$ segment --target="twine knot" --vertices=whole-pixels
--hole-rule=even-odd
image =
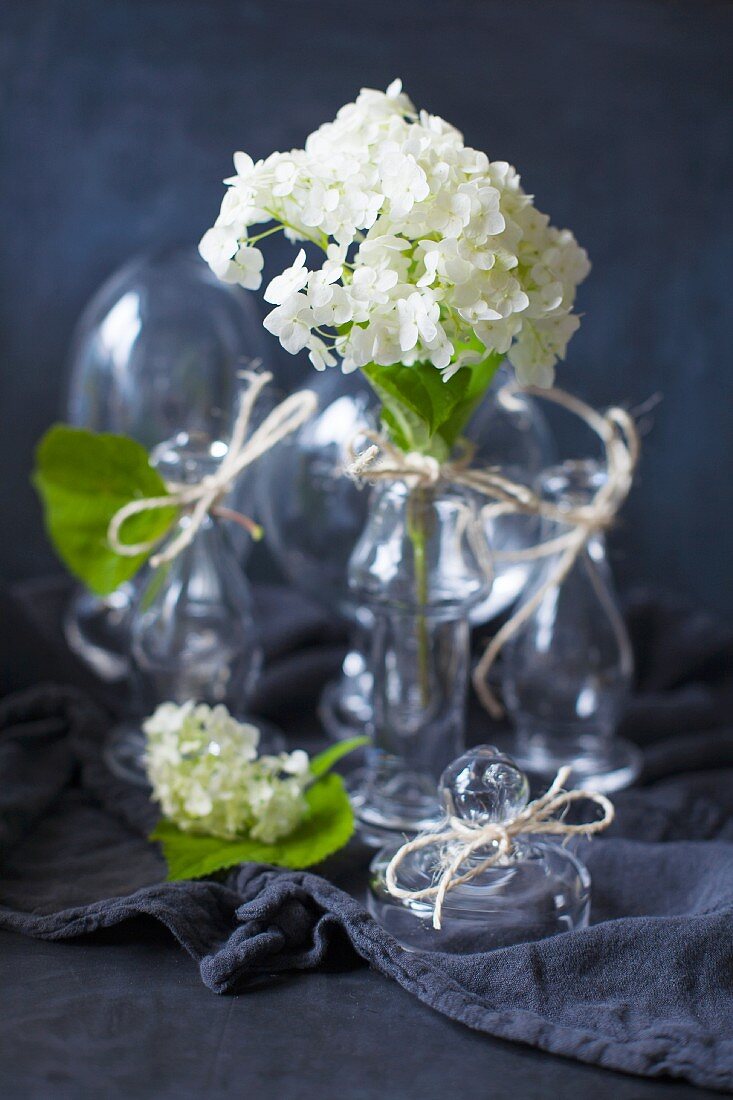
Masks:
[[[371,443],[364,451],[357,453],[354,448],[354,441],[350,446],[351,460],[346,468],[346,474],[355,480],[364,479],[371,482],[386,479],[403,479],[410,487],[433,485],[444,477],[444,468],[435,457],[415,452],[403,452],[382,434],[370,429],[360,431],[358,438],[367,440]]]
[[[402,845],[392,858],[386,870],[386,887],[393,897],[415,901],[434,899],[433,926],[438,931],[442,926],[442,911],[447,893],[457,886],[470,881],[491,867],[507,860],[513,855],[515,838],[527,835],[558,835],[567,838],[579,834],[590,836],[607,828],[613,821],[615,814],[613,805],[607,797],[599,793],[582,789],[563,790],[572,768],[566,766],[560,769],[552,784],[544,794],[526,806],[507,822],[475,822],[449,815],[439,830],[423,833]],[[404,889],[397,884],[397,870],[408,854],[435,845],[440,851],[433,884],[426,888],[415,890]],[[557,816],[581,799],[591,801],[601,808],[602,816],[596,820],[577,824],[566,823]],[[492,849],[489,854],[461,870],[470,857],[488,847]]]
[[[312,391],[306,390],[290,395],[274,408],[247,439],[247,435],[253,410],[260,395],[273,377],[269,372],[242,371],[242,376],[248,383],[241,400],[227,452],[215,473],[204,475],[196,485],[185,485],[174,482],[166,482],[167,495],[134,500],[121,507],[110,520],[107,533],[108,544],[115,553],[131,557],[147,553],[160,543],[160,538],[132,544],[121,540],[121,529],[128,519],[141,512],[174,507],[190,510],[189,522],[168,545],[164,550],[153,555],[150,560],[154,567],[174,559],[191,543],[206,517],[229,492],[241,472],[309,419],[317,409],[317,397]],[[221,510],[232,519],[237,515],[227,510]]]

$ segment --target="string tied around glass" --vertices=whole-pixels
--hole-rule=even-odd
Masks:
[[[248,385],[243,392],[228,449],[217,470],[194,485],[166,482],[167,495],[134,500],[121,507],[111,519],[107,534],[108,542],[114,553],[132,557],[150,552],[159,544],[161,538],[130,544],[122,540],[121,531],[126,521],[141,512],[166,508],[190,509],[190,520],[165,548],[152,556],[150,562],[153,567],[172,561],[191,543],[207,516],[229,492],[237,478],[245,469],[309,419],[317,409],[317,395],[308,389],[292,394],[277,405],[248,437],[252,413],[263,390],[273,380],[270,372],[242,371],[240,376]],[[226,508],[218,511],[225,518],[245,520]]]
[[[606,477],[589,502],[573,507],[558,506],[544,499],[534,490],[505,476],[498,467],[472,468],[470,450],[456,460],[441,463],[431,456],[402,452],[379,432],[360,432],[360,438],[368,438],[370,445],[359,454],[351,447],[352,460],[345,471],[350,477],[371,482],[387,479],[403,479],[412,487],[433,485],[440,481],[464,486],[491,500],[481,510],[486,519],[513,513],[539,516],[566,526],[567,532],[535,545],[515,551],[496,552],[496,561],[531,561],[557,555],[557,561],[540,587],[510,617],[489,643],[473,672],[474,688],[485,709],[495,718],[502,718],[504,710],[488,684],[488,675],[502,648],[532,615],[550,588],[562,585],[593,534],[610,527],[630,491],[640,454],[640,436],[632,416],[623,408],[614,406],[601,413],[578,398],[558,388],[526,387],[523,392],[563,407],[584,422],[601,440],[604,450]]]
[[[543,795],[526,805],[507,821],[490,820],[476,821],[448,814],[441,829],[423,832],[400,847],[391,859],[386,871],[386,887],[394,897],[415,901],[434,899],[432,923],[436,931],[442,928],[442,910],[447,893],[453,888],[471,881],[489,868],[509,859],[514,851],[516,837],[533,834],[562,836],[565,840],[579,834],[589,836],[605,830],[613,821],[615,812],[612,802],[602,794],[584,789],[564,790],[572,769],[567,766],[560,769],[551,785]],[[434,882],[430,887],[413,890],[400,887],[397,882],[397,870],[408,855],[421,849],[440,847],[441,854]],[[600,808],[603,814],[595,820],[579,823],[568,823],[558,816],[567,811],[571,804],[581,800],[589,800]],[[489,854],[471,861],[464,871],[460,869],[488,846]]]

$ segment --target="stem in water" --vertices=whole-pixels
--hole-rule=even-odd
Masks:
[[[408,533],[413,549],[413,554],[417,604],[420,609],[427,605],[428,595],[427,533],[428,503],[426,491],[418,487],[411,492],[408,509]],[[416,619],[416,633],[419,681],[421,705],[427,708],[430,698],[429,653],[429,641],[427,620],[423,611],[419,609]]]

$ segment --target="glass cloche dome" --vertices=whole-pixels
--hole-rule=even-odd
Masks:
[[[129,435],[149,449],[181,433],[202,433],[212,440],[228,440],[236,408],[238,385],[237,372],[243,361],[261,358],[264,345],[261,318],[253,296],[245,290],[219,282],[193,248],[177,248],[135,257],[110,276],[83,310],[72,339],[67,408],[67,421],[82,428]],[[103,600],[81,589],[73,596],[65,620],[66,635],[71,647],[105,679],[122,679],[128,668],[129,618],[134,585],[127,584]],[[249,489],[245,478],[238,490],[237,506],[246,512]],[[237,550],[244,554],[249,539],[238,540]]]
[[[198,431],[226,440],[231,428],[237,390],[236,368],[242,357],[261,358],[264,344],[261,319],[253,297],[240,288],[222,283],[192,249],[174,249],[132,259],[108,279],[90,301],[80,318],[72,342],[67,419],[77,426],[129,435],[149,449],[181,431]]]

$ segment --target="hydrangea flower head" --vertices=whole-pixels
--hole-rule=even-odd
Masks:
[[[237,722],[223,705],[213,707],[188,701],[181,706],[171,703],[161,704],[142,726],[147,738],[146,767],[154,794],[165,816],[185,831],[230,839],[246,834],[265,843],[272,843],[293,832],[309,812],[304,792],[312,778],[307,754],[299,750],[274,756],[257,756],[259,730],[250,724]]]
[[[301,249],[293,265],[269,282],[264,298],[274,306],[264,325],[293,355],[305,348],[319,371],[340,361],[346,373],[369,364],[432,363],[447,379],[482,355],[507,354],[521,383],[551,385],[555,368],[580,320],[572,311],[577,287],[589,271],[588,258],[569,231],[553,228],[522,188],[515,169],[465,145],[461,133],[441,118],[416,109],[395,80],[384,93],[367,89],[307,138],[304,147],[256,162],[239,152],[218,219],[201,241],[200,253],[220,278],[254,289],[261,283],[262,255],[257,244],[280,228],[291,241],[314,245],[321,255],[313,267]],[[275,227],[250,235],[251,227],[270,220]]]

